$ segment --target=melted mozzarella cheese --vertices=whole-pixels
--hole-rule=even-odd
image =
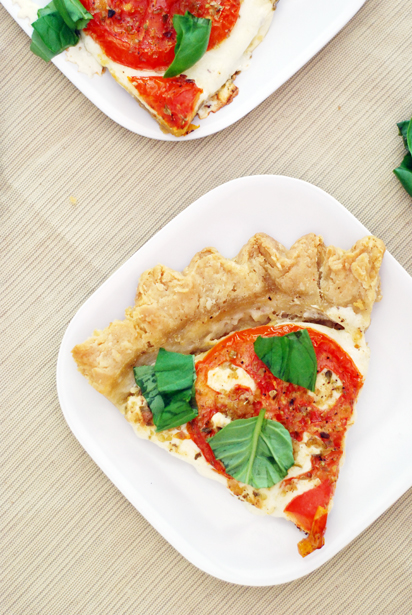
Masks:
[[[224,427],[230,423],[231,419],[223,414],[219,412],[218,412],[212,417],[211,422],[214,429],[220,428],[220,429]]]
[[[103,74],[104,68],[90,52],[86,49],[85,42],[86,36],[82,31],[79,41],[77,45],[66,50],[66,60],[78,65],[78,71],[85,74],[89,77],[92,77],[96,74],[100,76]]]
[[[342,393],[342,383],[338,376],[331,371],[325,368],[324,370],[317,375],[315,390],[316,392],[308,391],[309,395],[313,397],[315,405],[322,410],[330,410]]]
[[[273,11],[273,5],[271,0],[243,0],[240,9],[238,19],[228,38],[214,48],[206,52],[202,58],[193,66],[184,73],[190,79],[194,79],[196,83],[203,91],[198,102],[199,107],[219,90],[233,74],[247,68],[254,48],[262,41],[268,30],[271,22]],[[110,60],[105,54],[99,44],[94,41],[90,36],[84,34],[84,44],[86,49],[102,66],[106,67],[121,85],[133,95],[136,95],[136,90],[130,82],[129,77],[141,77],[155,75],[162,76],[165,71],[136,70]],[[78,62],[83,62],[79,55]]]
[[[30,24],[37,20],[37,12],[41,7],[30,0],[13,0],[13,4],[17,4],[20,8],[20,10],[17,15],[20,19],[29,19]]]
[[[230,364],[225,364],[212,369],[208,371],[207,385],[214,390],[221,393],[228,392],[235,387],[239,385],[250,389],[255,392],[256,388],[256,384],[254,381],[244,369]]]

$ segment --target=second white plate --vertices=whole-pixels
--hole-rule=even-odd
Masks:
[[[177,141],[185,141],[204,137],[222,130],[243,117],[257,106],[291,77],[336,35],[364,4],[365,0],[286,0],[280,0],[276,10],[270,30],[263,42],[254,52],[250,68],[240,74],[236,81],[240,92],[232,103],[207,119],[199,122],[200,128],[186,137],[178,139],[171,135],[163,134],[154,119],[136,103],[134,99],[106,72],[102,77],[95,76],[91,78],[77,71],[77,67],[66,60],[64,53],[52,60],[65,76],[106,115],[122,126],[135,133],[158,140]],[[31,35],[32,29],[27,20],[18,17],[19,7],[10,0],[0,0],[3,5],[27,34]],[[41,6],[47,5],[47,0],[33,0]],[[331,85],[325,82],[324,87],[327,88]]]
[[[89,298],[72,320],[62,341],[57,368],[57,383],[59,398],[67,422],[80,443],[123,494],[178,551],[199,568],[221,579],[239,584],[261,586],[287,582],[307,574],[326,562],[350,542],[405,492],[412,483],[412,467],[410,463],[410,434],[412,430],[409,383],[412,370],[412,280],[391,255],[386,254],[382,268],[383,301],[375,306],[367,339],[371,349],[370,369],[358,406],[358,419],[348,436],[346,460],[339,479],[333,509],[329,517],[325,547],[304,559],[299,556],[296,545],[303,535],[291,524],[282,519],[253,515],[221,485],[199,475],[194,468],[147,441],[139,440],[123,417],[109,401],[95,391],[78,372],[70,352],[74,345],[85,340],[97,328],[104,328],[114,319],[124,317],[124,309],[133,304],[138,280],[142,272],[160,262],[181,271],[196,252],[207,246],[215,246],[227,257],[233,257],[254,232],[264,231],[288,247],[302,235],[311,232],[323,235],[325,242],[348,249],[369,231],[332,197],[314,186],[299,180],[280,176],[255,176],[232,181],[206,194],[180,214],[142,247]]]

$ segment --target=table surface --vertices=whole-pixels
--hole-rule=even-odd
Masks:
[[[395,124],[412,116],[411,0],[370,0],[336,38],[284,86],[237,124],[204,140],[181,143],[155,142],[128,132],[104,116],[51,64],[47,66],[30,52],[27,36],[1,7],[2,92],[2,173],[3,285],[6,291],[1,330],[5,353],[3,420],[4,529],[3,552],[5,567],[3,602],[6,615],[116,614],[173,615],[206,614],[267,615],[408,614],[410,606],[412,568],[411,545],[412,490],[407,493],[340,554],[308,577],[281,586],[261,588],[238,587],[215,579],[195,568],[170,546],[122,496],[79,445],[64,420],[56,395],[55,368],[60,341],[69,321],[88,296],[159,229],[202,194],[230,179],[253,174],[284,174],[310,181],[335,196],[373,233],[382,238],[398,261],[412,274],[412,198],[403,190],[391,170],[401,162],[404,149]]]

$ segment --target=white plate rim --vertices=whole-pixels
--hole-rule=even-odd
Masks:
[[[96,91],[81,79],[76,78],[76,73],[72,74],[72,70],[62,54],[51,60],[54,64],[71,82],[84,95],[101,111],[112,120],[124,128],[136,134],[155,140],[177,142],[185,142],[203,138],[221,131],[237,122],[257,107],[297,72],[337,35],[362,7],[367,0],[351,0],[339,16],[326,27],[320,36],[314,39],[311,45],[292,62],[288,68],[279,72],[276,78],[265,83],[239,107],[235,107],[228,117],[217,116],[214,122],[206,127],[200,123],[200,128],[186,136],[178,138],[172,135],[162,133],[156,124],[157,132],[149,125],[138,130],[121,115],[104,97],[100,97]],[[26,20],[17,17],[18,7],[12,0],[0,0],[0,2],[20,27],[30,36],[32,28]]]
[[[296,182],[327,197],[357,224],[361,233],[370,234],[366,227],[359,222],[340,202],[319,187],[302,180],[281,175],[253,175],[235,179],[221,185],[206,193],[190,205],[153,236],[115,271],[81,306],[69,324],[62,339],[57,359],[56,382],[58,397],[66,422],[76,438],[93,460],[127,499],[166,540],[191,563],[203,571],[219,579],[236,584],[250,586],[270,586],[289,582],[305,576],[322,566],[356,538],[405,493],[412,485],[412,467],[406,469],[396,483],[391,486],[390,493],[384,502],[370,513],[362,517],[355,535],[348,541],[335,540],[335,546],[325,558],[321,556],[308,562],[307,570],[301,573],[271,581],[264,580],[260,582],[246,583],[225,569],[218,570],[205,558],[187,542],[182,542],[181,537],[167,521],[142,497],[137,504],[136,494],[131,495],[128,485],[121,474],[111,464],[102,450],[87,439],[72,418],[62,390],[62,383],[64,379],[63,362],[67,352],[66,341],[70,336],[79,314],[110,282],[117,273],[128,266],[142,248],[161,240],[163,229],[177,226],[183,218],[193,214],[195,209],[206,199],[223,190],[230,194],[232,186],[257,180],[278,179]],[[406,284],[411,284],[412,278],[390,253],[386,252],[385,256],[404,278]],[[323,548],[319,553],[325,552]]]

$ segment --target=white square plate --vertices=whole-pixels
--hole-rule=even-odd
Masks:
[[[200,128],[183,139],[188,140],[201,138],[215,133],[229,126],[250,112],[292,76],[336,35],[364,4],[365,0],[280,0],[274,15],[270,30],[263,42],[253,53],[253,58],[249,70],[242,72],[235,82],[241,91],[232,103],[218,112],[199,122]],[[54,59],[54,63],[78,89],[106,115],[122,126],[135,133],[158,140],[183,141],[171,135],[163,134],[154,119],[136,103],[134,99],[106,72],[103,76],[90,78],[78,71],[75,65],[67,61],[64,53]],[[1,0],[2,4],[30,37],[32,29],[27,20],[18,18],[19,8],[12,0]],[[42,6],[47,5],[47,0],[33,0]],[[325,88],[331,87],[326,82]]]
[[[221,485],[198,474],[194,468],[147,441],[139,440],[123,416],[80,375],[70,353],[75,344],[82,342],[97,328],[105,328],[114,318],[123,319],[125,308],[133,304],[139,275],[159,262],[181,271],[196,252],[207,246],[215,246],[227,257],[234,257],[253,233],[265,231],[288,247],[307,232],[321,233],[326,243],[347,249],[369,232],[335,199],[315,186],[299,180],[281,176],[253,176],[234,180],[213,190],[196,201],[161,230],[125,263],[90,297],[73,318],[63,338],[57,364],[57,385],[60,403],[69,426],[81,444],[122,493],[175,548],[197,567],[221,579],[238,584],[261,586],[289,582],[318,568],[349,543],[405,492],[412,483],[412,467],[410,461],[410,435],[412,431],[412,417],[409,387],[412,371],[412,279],[390,254],[385,255],[382,270],[383,301],[375,306],[367,339],[371,349],[370,369],[358,406],[358,419],[348,436],[347,457],[338,482],[334,507],[329,517],[325,546],[304,559],[299,556],[296,545],[303,535],[287,520],[253,515]]]

